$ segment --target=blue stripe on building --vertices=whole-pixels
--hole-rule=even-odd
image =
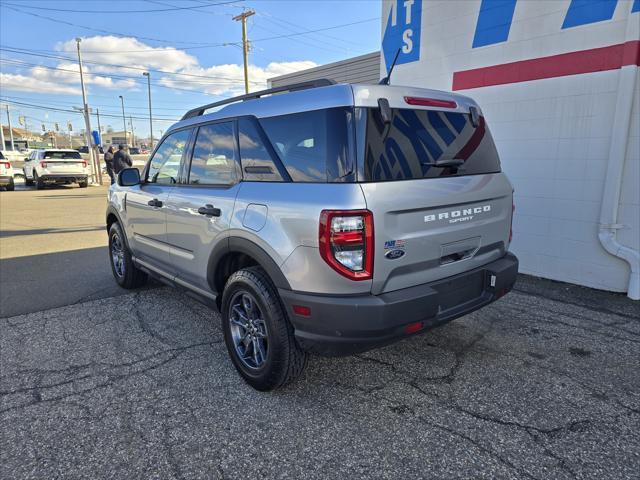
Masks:
[[[494,44],[506,41],[508,37],[516,4],[516,0],[482,0],[472,47],[474,48]]]
[[[612,19],[617,4],[617,0],[572,0],[564,20],[562,27],[564,29]],[[639,0],[635,0],[636,5]],[[634,3],[634,9],[637,7]]]

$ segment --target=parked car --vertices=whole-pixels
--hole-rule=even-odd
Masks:
[[[78,183],[81,188],[86,188],[88,185],[88,179],[89,171],[87,162],[83,159],[78,151],[70,149],[45,149],[41,150],[34,150],[25,160],[23,167],[26,185],[35,185],[37,189],[41,189],[47,184],[61,184]]]
[[[88,154],[89,152],[89,147],[85,145],[78,148],[77,151],[81,153]],[[102,153],[103,155],[104,151],[102,146],[98,146],[98,150],[101,155]]]
[[[4,186],[7,191],[13,191],[15,188],[13,172],[13,168],[11,164],[8,159],[7,159],[0,150],[0,186]]]
[[[135,147],[130,147],[129,150],[129,154],[132,155],[139,155],[141,152],[139,148]]]
[[[220,308],[225,342],[235,368],[250,385],[259,390],[274,389],[296,379],[304,369],[308,354],[343,355],[369,350],[433,328],[491,303],[509,292],[515,282],[519,260],[509,252],[513,189],[501,168],[498,154],[482,112],[473,99],[450,93],[402,86],[333,84],[321,81],[263,91],[193,109],[167,131],[141,175],[136,169],[125,169],[110,190],[106,221],[112,270],[117,283],[126,288],[139,287],[150,274]],[[204,113],[214,107],[223,107],[213,113]]]

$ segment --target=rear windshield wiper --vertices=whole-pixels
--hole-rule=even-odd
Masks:
[[[423,163],[421,164],[427,166],[444,167],[459,167],[465,163],[465,160],[459,159],[450,159],[446,160],[440,160],[433,162],[429,162]]]

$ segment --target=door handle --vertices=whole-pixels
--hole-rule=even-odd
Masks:
[[[206,204],[205,206],[199,208],[198,211],[199,214],[204,215],[208,217],[218,217],[221,215],[221,211],[219,208],[215,208],[214,206],[210,204]]]
[[[153,199],[148,202],[149,207],[150,206],[159,208],[162,207],[163,203],[157,199]]]

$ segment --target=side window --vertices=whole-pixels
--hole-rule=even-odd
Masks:
[[[265,118],[260,119],[260,123],[272,144],[276,149],[288,173],[294,182],[316,182],[339,181],[352,171],[352,164],[349,160],[349,127],[350,109],[340,107]]]
[[[277,182],[284,181],[279,171],[267,149],[264,145],[261,137],[252,121],[246,118],[241,118],[238,122],[238,131],[240,151],[240,155],[243,171],[243,176],[246,181],[264,181]]]
[[[191,130],[187,129],[175,133],[168,136],[158,148],[151,160],[147,177],[147,183],[172,184],[177,183],[180,166],[181,158],[190,136]]]
[[[192,156],[189,178],[189,184],[196,185],[229,185],[235,182],[235,140],[232,121],[216,124],[206,125],[199,128]]]

